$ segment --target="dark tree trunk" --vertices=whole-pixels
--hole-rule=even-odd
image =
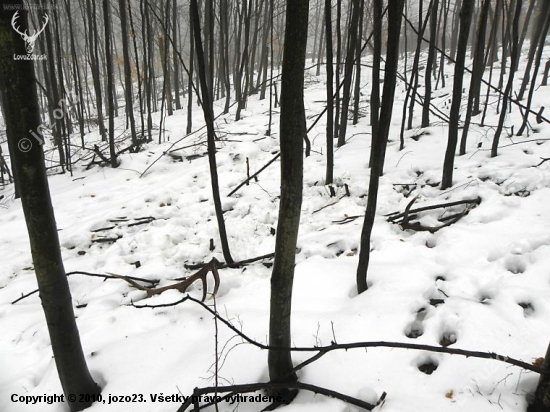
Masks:
[[[419,84],[419,70],[418,66],[422,43],[423,36],[428,22],[431,15],[433,4],[435,0],[431,0],[425,18],[424,23],[422,23],[422,6],[423,2],[419,2],[419,16],[418,40],[416,53],[415,60],[413,66],[413,76],[411,80],[410,87],[410,101],[408,111],[408,119],[407,128],[408,130],[412,129],[413,124],[414,112],[414,108],[416,100],[416,96]]]
[[[326,93],[327,99],[327,114],[326,133],[327,155],[327,160],[325,184],[329,185],[333,183],[333,166],[334,162],[333,155],[333,118],[334,114],[333,105],[333,83],[334,79],[333,66],[333,55],[332,32],[332,27],[331,0],[325,0],[325,12],[326,50],[326,61],[327,83]]]
[[[214,1],[206,0],[205,2],[204,17],[204,52],[205,68],[207,75],[207,82],[209,93],[210,101],[214,101],[214,64],[215,66],[214,57]]]
[[[216,162],[216,152],[214,123],[213,104],[210,97],[206,75],[206,69],[204,65],[204,55],[201,37],[200,19],[197,4],[197,0],[191,0],[190,7],[190,15],[193,25],[199,77],[202,101],[202,107],[207,128],[207,134],[208,154],[211,178],[212,190],[216,216],[224,258],[227,263],[234,263],[230,253],[219,190],[218,176]]]
[[[545,66],[543,77],[541,84],[542,86],[546,86],[548,83],[548,76],[550,72],[550,60],[547,60]]]
[[[541,36],[546,37],[547,27],[545,31],[545,25],[546,17],[550,11],[546,1],[541,2],[542,6],[541,12],[536,20],[532,34],[526,67],[521,86],[518,92],[517,100],[523,100],[525,92],[531,78],[531,70],[539,41]],[[536,74],[532,76],[535,78]]]
[[[144,117],[144,112],[142,93],[142,81],[137,47],[137,43],[134,26],[133,19],[131,4],[131,0],[127,0],[128,2],[128,11],[130,26],[132,37],[136,70],[138,86],[138,94],[140,114],[141,130],[140,137],[142,140],[145,136]]]
[[[238,79],[234,83],[237,101],[236,119],[237,121],[241,119],[241,111],[245,108],[247,97],[247,83],[248,77],[244,70],[248,67],[250,44],[250,30],[252,9],[251,11],[252,4],[252,0],[248,0],[248,6],[246,0],[243,3],[243,8],[242,12],[244,21],[244,29],[245,33],[244,40],[244,48],[238,71]]]
[[[193,85],[194,65],[195,49],[194,30],[192,24],[192,17],[190,22],[191,28],[189,33],[190,49],[189,58],[188,81],[188,95],[187,116],[187,120],[186,133],[190,134],[192,130],[192,114],[193,106],[192,102],[193,98]]]
[[[512,89],[515,71],[514,70],[510,70],[508,82],[504,91],[502,107],[502,111],[501,111],[498,124],[493,139],[491,151],[491,157],[496,157],[498,153],[498,147],[500,136],[502,132],[508,104]],[[521,0],[517,0],[515,6],[515,11],[512,26],[512,62],[511,67],[515,67],[515,60],[519,58],[518,42],[519,40],[519,21],[523,2]]]
[[[220,37],[221,41],[220,46],[220,50],[223,79],[223,83],[225,88],[225,99],[224,114],[229,112],[231,97],[230,71],[229,52],[229,19],[228,0],[220,0]],[[267,66],[267,56],[266,58],[266,68]]]
[[[173,1],[172,6],[172,46],[174,51],[173,54],[173,62],[174,84],[174,93],[176,110],[181,110],[182,108],[180,97],[180,84],[179,67],[179,63],[177,55],[178,47],[178,17],[179,15],[177,11],[177,1]]]
[[[26,55],[24,43],[11,27],[12,11],[0,9],[0,88],[4,97],[3,102],[4,117],[9,145],[14,148],[12,161],[17,172],[21,190],[21,200],[28,231],[34,267],[38,283],[40,296],[45,315],[56,365],[64,395],[75,394],[76,400],[68,405],[72,412],[79,411],[91,405],[90,397],[86,396],[87,402],[79,402],[80,394],[92,395],[100,393],[100,389],[93,380],[88,370],[82,348],[72,305],[70,292],[62,261],[56,224],[52,206],[46,174],[42,147],[31,136],[30,131],[36,131],[41,123],[36,90],[36,80],[32,61],[17,61],[12,58],[14,54]],[[22,15],[19,20],[21,30],[27,29],[26,16]]]
[[[149,55],[152,51],[148,48],[146,39],[143,39],[142,45],[143,49],[143,74],[144,96],[145,102],[144,109],[146,105],[147,117],[147,142],[152,142],[152,127],[151,104],[151,94],[150,79]],[[145,0],[140,0],[140,12],[142,16],[142,32],[144,36],[149,34],[149,27],[150,23],[148,7],[144,3]],[[145,130],[143,134],[145,138]]]
[[[530,112],[534,93],[535,89],[537,76],[539,71],[542,55],[545,46],[546,34],[550,27],[550,3],[545,1],[543,8],[544,12],[543,11],[542,15],[546,15],[544,24],[542,29],[542,33],[539,38],[538,42],[538,46],[533,73],[532,79],[529,90],[527,102],[523,116],[522,124],[517,133],[517,136],[521,136],[527,127],[528,119]],[[519,57],[514,60],[517,64]]]
[[[407,120],[407,107],[410,98],[412,100],[410,105],[408,106],[409,114],[407,128],[412,129],[412,119],[414,107],[413,102],[415,101],[418,85],[419,65],[419,61],[421,53],[421,49],[422,39],[429,20],[430,12],[433,2],[433,0],[431,0],[424,21],[419,20],[419,26],[416,32],[417,37],[416,50],[411,71],[411,77],[407,89],[403,106],[400,134],[400,150],[403,150],[404,146],[404,136],[405,124]],[[422,16],[422,1],[419,4],[419,16]]]
[[[365,0],[360,0],[360,11],[358,33],[358,38],[356,42],[355,61],[355,75],[354,98],[353,123],[355,126],[359,120],[360,93],[361,77],[361,55],[362,53],[361,36],[363,32],[364,20]]]
[[[341,23],[342,15],[342,0],[337,0],[336,17],[336,38],[337,42],[336,51],[336,62],[335,79],[336,91],[334,101],[334,138],[338,140],[339,128],[340,104],[340,81],[341,67],[342,45]]]
[[[342,104],[341,111],[340,130],[338,136],[338,147],[344,146],[347,129],[347,121],[349,109],[349,104],[351,96],[351,87],[356,49],[356,44],[358,41],[358,34],[359,16],[362,11],[360,7],[360,0],[352,0],[351,6],[352,10],[352,14],[348,38],[348,46],[346,54],[343,83]]]
[[[457,52],[455,62],[455,66],[453,88],[453,94],[449,118],[449,129],[448,142],[444,161],[441,188],[443,190],[452,186],[454,163],[456,148],[458,141],[458,131],[462,93],[464,66],[473,8],[474,0],[463,0],[460,15],[460,29],[457,47]]]
[[[133,110],[133,98],[132,83],[130,61],[130,54],[129,52],[127,15],[128,0],[119,0],[121,27],[122,44],[123,50],[124,66],[125,88],[126,116],[127,114],[130,124],[132,144],[137,144],[137,140],[134,115]]]
[[[114,89],[113,66],[113,60],[112,60],[110,20],[111,20],[110,4],[109,0],[103,0],[104,28],[106,64],[107,80],[107,86],[106,90],[108,106],[109,126],[109,143],[110,161],[112,167],[117,167],[118,165],[116,154],[114,131]]]
[[[382,24],[382,10],[383,4],[382,0],[373,0],[373,54],[372,81],[370,101],[371,144],[371,148],[369,164],[371,167],[375,161],[375,152],[376,140],[379,136],[378,130],[379,118],[380,96],[380,71]]]
[[[522,50],[523,43],[527,33],[533,10],[536,3],[536,0],[531,0],[529,4],[529,7],[526,13],[522,28],[521,35],[519,42],[519,46],[518,50]],[[517,69],[517,63],[516,66],[513,70],[517,70]],[[519,59],[518,62],[516,62],[519,63]]]
[[[472,116],[479,114],[479,97],[484,68],[483,64],[484,58],[485,38],[490,0],[485,0],[479,15],[479,19],[472,72],[467,106],[465,116],[464,124],[460,146],[459,154],[463,156],[466,152],[466,146],[468,134]]]
[[[81,80],[75,43],[75,38],[72,19],[68,18],[71,54],[71,58],[75,88],[78,94],[78,113],[79,129],[81,137],[81,146],[83,149],[85,145],[84,138],[85,133],[84,126],[84,97]],[[65,0],[65,6],[67,15],[71,16],[70,0]]]
[[[286,23],[282,77],[280,132],[281,164],[281,191],[275,251],[275,258],[271,281],[271,291],[269,345],[273,347],[291,348],[291,305],[297,240],[302,200],[303,172],[303,118],[304,114],[303,93],[308,23],[309,0],[293,0],[286,3]],[[270,349],[268,355],[268,368],[271,382],[292,382],[297,380],[296,374],[291,372],[293,367],[290,350],[278,350]]]
[[[396,83],[397,67],[399,56],[399,44],[404,0],[388,0],[388,35],[383,92],[378,129],[378,135],[375,140],[374,150],[375,154],[373,161],[370,166],[371,170],[370,174],[369,189],[366,212],[362,230],[358,266],[356,276],[358,295],[368,290],[367,275],[370,257],[370,242],[376,211],[379,182],[379,178],[383,170],[385,150],[390,128]]]
[[[432,73],[435,60],[436,50],[435,50],[437,39],[437,24],[439,0],[434,0],[430,13],[430,42],[428,55],[425,72],[425,93],[422,114],[421,127],[424,128],[429,126],[430,122],[429,116],[432,90]]]
[[[273,42],[274,36],[274,0],[270,0],[270,62],[270,81],[269,94],[270,98],[269,107],[269,115],[268,128],[265,134],[267,136],[271,136],[271,132],[272,124],[274,98],[273,94],[274,78],[273,70],[274,60]]]
[[[51,30],[53,26],[47,27],[45,31],[46,37],[46,42],[48,53],[51,57],[48,61],[48,72],[51,89],[51,96],[54,100],[50,102],[50,126],[55,125],[56,119],[52,116],[53,112],[56,108],[55,106],[60,100],[60,91],[57,86],[56,76],[55,59],[56,54],[54,49]],[[63,147],[63,143],[61,131],[61,127],[52,128],[52,132],[54,140],[54,144],[56,145],[59,155],[60,164],[63,170],[66,163],[65,154]]]
[[[173,104],[171,83],[171,79],[169,63],[168,54],[168,42],[166,41],[167,37],[166,38],[167,33],[164,33],[159,39],[159,50],[161,58],[161,64],[163,71],[163,95],[166,97],[163,100],[163,105],[165,100],[167,111],[168,116],[173,116]]]
[[[542,367],[541,373],[538,384],[536,389],[534,402],[528,407],[528,412],[550,412],[550,345],[549,345]]]
[[[454,1],[453,16],[452,26],[451,31],[451,41],[450,48],[451,46],[450,55],[451,59],[456,60],[457,44],[459,20],[459,7],[460,1]]]
[[[318,49],[317,55],[317,59],[316,74],[318,77],[320,74],[321,68],[321,64],[323,60],[323,56],[325,51],[326,43],[324,40],[326,35],[325,30],[325,25],[321,23],[321,30]],[[324,12],[323,10],[322,18],[323,16],[322,21],[324,21],[325,17]]]
[[[270,13],[270,1],[268,1],[266,5],[264,13],[263,28],[261,50],[261,75],[258,76],[257,80],[256,89],[260,88],[260,100],[264,100],[266,95],[267,83],[267,77],[269,61],[269,52],[270,46],[268,46],[270,28],[271,24]]]
[[[99,54],[98,49],[99,37],[97,25],[96,4],[94,0],[87,0],[87,11],[89,20],[90,42],[90,52],[91,50],[90,64],[94,86],[94,89],[96,101],[96,109],[98,118],[98,122],[100,134],[103,141],[107,140],[103,114],[102,95],[99,67]]]

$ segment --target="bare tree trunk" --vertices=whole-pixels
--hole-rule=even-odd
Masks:
[[[528,29],[534,7],[536,3],[536,0],[531,0],[523,23],[519,45],[518,49],[521,51]],[[516,63],[514,70],[518,71],[517,70],[518,68]],[[519,63],[519,60],[516,62]]]
[[[103,0],[104,27],[105,47],[107,79],[107,87],[106,91],[107,97],[107,101],[109,104],[108,110],[109,122],[109,147],[111,166],[114,168],[118,166],[115,144],[114,129],[114,90],[113,67],[111,44],[111,33],[110,26],[111,28],[110,19],[111,19],[110,4],[109,0]]]
[[[422,115],[421,126],[423,128],[428,127],[430,123],[430,119],[429,119],[432,88],[432,74],[436,51],[435,50],[437,39],[437,24],[439,0],[434,0],[430,16],[430,40],[429,49],[425,72],[425,91]],[[414,95],[413,100],[414,102]]]
[[[186,133],[190,134],[192,130],[192,114],[193,106],[192,102],[193,98],[193,81],[194,67],[195,45],[193,24],[193,20],[190,16],[190,22],[191,28],[189,34],[190,45],[188,77],[188,96],[187,119],[187,124]]]
[[[276,348],[291,348],[291,307],[296,248],[302,201],[303,171],[303,118],[304,114],[303,93],[308,24],[309,0],[294,0],[286,3],[286,23],[282,81],[280,131],[281,165],[281,192],[275,250],[275,258],[271,281],[270,323],[269,330],[269,346]],[[268,368],[271,382],[293,382],[298,379],[292,369],[291,350],[282,350],[270,349],[268,355]],[[295,396],[295,392],[280,393],[288,402]]]
[[[248,67],[250,44],[250,32],[252,8],[252,0],[248,0],[248,6],[246,0],[244,0],[242,14],[243,14],[245,35],[244,40],[244,48],[238,71],[238,80],[234,82],[237,101],[236,120],[237,121],[241,119],[241,111],[245,108],[247,96],[247,76],[244,70]]]
[[[372,81],[370,101],[371,144],[371,148],[369,164],[371,168],[375,161],[374,157],[376,156],[375,150],[376,140],[379,136],[378,130],[379,120],[380,94],[380,69],[382,33],[382,11],[383,3],[379,0],[373,0],[373,46]]]
[[[130,124],[132,144],[137,144],[137,140],[134,115],[133,110],[133,98],[132,83],[130,62],[130,58],[127,29],[128,31],[127,16],[128,0],[119,0],[119,9],[121,24],[121,31],[123,52],[124,64],[125,90],[126,111]]]
[[[140,13],[142,16],[142,21],[141,30],[144,37],[142,41],[143,53],[143,76],[144,98],[144,109],[147,113],[147,135],[146,139],[148,143],[152,141],[152,119],[151,114],[152,110],[151,105],[151,97],[149,61],[149,54],[151,51],[148,47],[148,42],[145,37],[149,35],[149,27],[150,23],[148,6],[144,4],[145,0],[140,0]],[[143,130],[143,136],[145,139],[145,130]]]
[[[500,114],[499,121],[493,139],[491,151],[491,157],[496,157],[498,153],[498,147],[500,136],[502,132],[506,115],[507,107],[513,85],[515,70],[510,70],[508,82],[504,92],[502,110]],[[512,62],[511,67],[515,67],[515,60],[519,58],[518,42],[519,38],[519,21],[523,2],[521,0],[517,0],[515,6],[515,10],[512,27],[512,54],[511,52]]]
[[[458,141],[458,131],[460,112],[462,97],[463,77],[465,60],[473,8],[474,0],[463,0],[460,15],[460,30],[457,47],[453,86],[453,94],[449,118],[449,130],[447,147],[444,161],[441,188],[443,190],[452,186],[455,154]]]
[[[50,102],[51,106],[50,109],[52,115],[56,107],[54,107],[60,100],[60,91],[57,87],[56,74],[55,60],[54,56],[56,56],[54,49],[51,31],[49,30],[52,28],[47,26],[45,31],[46,37],[46,42],[48,53],[52,58],[48,59],[48,72],[52,95],[53,102]],[[66,163],[65,153],[63,146],[63,140],[61,131],[61,127],[54,127],[52,131],[54,142],[57,148],[60,160],[60,165],[63,171]],[[50,119],[51,126],[55,124],[56,120],[51,114]]]
[[[351,94],[351,86],[354,64],[354,58],[356,54],[356,46],[358,34],[359,17],[362,12],[360,5],[360,0],[354,0],[350,3],[352,10],[352,14],[349,32],[348,33],[348,48],[347,48],[343,82],[342,105],[341,111],[340,130],[338,136],[338,147],[344,146],[347,129],[347,121],[349,109],[349,105]]]
[[[198,71],[200,79],[200,85],[202,100],[202,107],[207,128],[207,134],[208,154],[212,187],[213,198],[223,254],[226,263],[233,263],[233,261],[229,248],[219,190],[218,176],[216,162],[216,151],[214,121],[213,106],[210,97],[206,75],[206,69],[204,65],[204,55],[201,37],[200,19],[197,4],[197,0],[191,0],[190,7],[190,14],[193,24],[195,44],[197,57]]]
[[[84,96],[83,92],[82,85],[78,63],[75,41],[74,29],[73,28],[72,19],[68,19],[69,26],[69,30],[71,54],[71,58],[73,70],[73,75],[75,84],[75,88],[78,94],[78,111],[79,129],[81,137],[81,147],[84,148],[85,146],[84,137],[85,133],[84,126]],[[67,15],[71,15],[70,0],[65,0],[65,4]]]
[[[327,155],[327,160],[325,184],[329,185],[333,183],[333,174],[334,162],[333,147],[334,143],[333,138],[333,118],[334,120],[333,97],[334,93],[333,88],[334,75],[333,70],[333,55],[332,32],[332,15],[331,11],[332,7],[331,0],[325,0],[325,9],[324,13],[325,17],[326,45],[326,60],[327,82],[326,94],[327,98],[327,114],[326,133]]]
[[[473,66],[470,84],[470,88],[465,116],[463,131],[460,146],[459,154],[463,156],[466,152],[466,143],[472,116],[479,114],[479,97],[484,68],[483,64],[484,58],[485,40],[488,12],[489,10],[490,0],[484,0],[483,6],[479,16],[476,45],[475,46]],[[474,104],[477,100],[477,106]]]
[[[542,2],[542,11],[539,15],[536,21],[531,39],[527,62],[521,86],[518,92],[517,100],[523,100],[525,92],[531,78],[531,70],[540,37],[546,37],[548,29],[545,25],[546,17],[550,11],[550,8],[546,6],[548,2]],[[536,73],[533,76],[534,79],[536,77]]]
[[[37,131],[41,123],[36,88],[36,78],[32,61],[13,60],[13,54],[25,55],[26,51],[20,37],[10,26],[14,11],[0,9],[0,86],[4,117],[9,146],[14,148],[12,163],[17,172],[21,193],[21,200],[29,237],[32,257],[56,366],[63,391],[67,397],[70,411],[75,412],[89,407],[100,389],[93,380],[89,372],[84,355],[72,305],[70,290],[64,270],[56,224],[47,180],[42,147],[31,136],[29,131]],[[26,15],[18,20],[23,31],[28,29]],[[13,0],[13,3],[22,7],[22,2]],[[24,151],[17,148],[29,148]]]
[[[522,124],[517,133],[517,136],[521,136],[527,127],[528,119],[530,113],[532,101],[536,84],[536,81],[541,61],[543,51],[545,46],[546,34],[550,27],[550,3],[545,2],[543,6],[543,11],[542,15],[546,15],[545,20],[540,37],[539,37],[537,53],[535,60],[535,65],[531,82],[526,106],[525,111],[523,116],[523,120]],[[516,63],[519,59],[519,55],[515,60]]]
[[[143,110],[144,112],[142,93],[142,80],[140,70],[139,60],[137,48],[137,43],[132,14],[131,3],[132,0],[127,0],[130,25],[132,36],[135,62],[137,78],[138,86],[138,94],[140,114],[141,128],[141,139],[145,138],[144,115]]]
[[[416,100],[415,97],[416,96],[419,84],[419,74],[418,65],[421,49],[423,36],[430,16],[431,16],[433,5],[435,0],[430,0],[430,2],[426,15],[424,24],[422,24],[422,18],[420,17],[418,22],[419,26],[418,33],[419,31],[417,47],[415,59],[416,67],[413,66],[413,77],[410,85],[411,89],[410,94],[411,95],[408,112],[408,121],[407,128],[408,130],[412,129],[412,124],[414,116],[414,108]],[[422,16],[422,6],[423,2],[421,1],[419,4],[419,15]],[[416,58],[418,55],[418,59]]]
[[[365,3],[365,0],[360,0],[360,10],[358,34],[358,38],[356,42],[355,59],[355,75],[354,98],[353,123],[355,126],[359,120],[360,93],[361,73],[361,57],[362,51],[361,40],[361,36],[363,32]]]
[[[399,44],[404,0],[388,0],[388,36],[384,77],[383,93],[378,126],[378,135],[375,141],[374,151],[375,155],[371,167],[366,212],[361,234],[359,260],[356,277],[358,295],[368,290],[367,275],[370,257],[370,241],[375,218],[379,184],[379,178],[383,171],[385,150],[389,134],[394,100],[399,52]],[[378,7],[382,8],[382,0],[373,0],[379,3]]]
[[[337,0],[336,23],[336,35],[337,39],[336,56],[336,82],[335,80],[336,88],[336,95],[334,101],[335,112],[334,117],[334,138],[338,140],[339,130],[340,106],[341,101],[340,98],[340,81],[341,67],[342,45],[341,23],[342,15],[342,0]]]
[[[228,0],[220,0],[220,50],[223,79],[225,90],[225,99],[224,113],[228,113],[230,105],[231,97],[230,70],[229,53],[229,21]]]
[[[528,407],[528,412],[550,412],[550,344],[542,365],[541,372],[538,384],[536,389],[534,402]]]

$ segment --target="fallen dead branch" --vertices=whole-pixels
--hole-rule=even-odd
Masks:
[[[153,305],[137,305],[131,304],[131,306],[139,309],[152,308],[164,308],[178,305],[187,301],[191,301],[198,304],[215,317],[227,327],[239,336],[246,342],[261,349],[268,350],[288,350],[294,352],[319,352],[293,369],[297,370],[306,365],[311,363],[324,355],[335,350],[344,350],[379,347],[408,349],[425,351],[485,359],[491,359],[515,366],[537,373],[541,373],[541,367],[503,355],[492,352],[486,352],[465,350],[448,347],[417,344],[402,342],[389,342],[383,341],[357,342],[342,344],[332,342],[331,345],[312,347],[274,347],[255,341],[249,337],[205,303],[188,295],[173,303]]]
[[[396,212],[388,215],[387,221],[399,224],[403,230],[411,229],[417,231],[429,231],[430,233],[434,233],[439,230],[455,223],[468,213],[474,207],[481,203],[481,198],[470,199],[427,206],[415,209],[411,209],[412,205],[417,201],[418,195],[411,200],[402,213]],[[446,208],[460,205],[468,205],[462,212],[456,213],[450,216],[440,218],[439,220],[446,223],[435,227],[422,225],[420,222],[413,222],[409,221],[417,216],[410,213],[415,213],[442,208]]]
[[[117,241],[123,237],[120,235],[115,236],[117,237],[103,237],[95,238],[90,241],[93,243],[113,243]]]
[[[106,274],[102,274],[94,273],[79,271],[67,272],[65,276],[78,275],[83,275],[93,277],[97,277],[105,279],[105,280],[110,279],[118,279],[125,278],[132,281],[139,282],[147,283],[152,285],[156,285],[160,280],[153,280],[136,277],[130,276],[125,276]],[[11,304],[14,304],[40,291],[37,289],[29,293],[23,295],[17,299],[11,302]]]
[[[107,221],[116,225],[91,230],[92,233],[98,233],[96,232],[107,231],[119,227],[118,223],[130,222],[131,220],[135,221],[133,222],[121,227],[132,227],[147,224],[152,222],[156,220],[168,220],[168,218],[157,218],[150,216],[142,217],[129,219],[125,217],[123,218],[110,219]],[[92,240],[92,242],[111,241],[109,240],[101,240],[101,238],[98,240]],[[119,240],[117,239],[112,241]]]
[[[377,341],[373,342],[359,342],[344,344],[339,344],[334,341],[329,346],[309,347],[271,347],[256,341],[250,338],[226,319],[219,315],[216,309],[213,309],[202,301],[193,298],[189,294],[178,301],[169,304],[149,305],[131,305],[136,308],[163,308],[180,304],[189,300],[198,304],[207,311],[214,316],[215,320],[222,323],[247,343],[264,350],[281,350],[297,352],[317,352],[317,353],[296,366],[291,373],[295,372],[312,363],[333,350],[345,350],[361,348],[382,347],[419,350],[486,359],[492,359],[519,367],[540,374],[542,370],[540,366],[525,362],[492,352],[484,352],[465,350],[440,346],[435,346],[398,342]],[[340,393],[327,389],[299,382],[284,384],[278,384],[267,382],[241,385],[219,386],[204,388],[195,388],[193,395],[177,410],[184,412],[189,406],[194,405],[194,410],[198,411],[212,405],[216,404],[218,400],[204,405],[199,405],[200,396],[211,393],[216,393],[231,392],[220,400],[226,400],[235,395],[241,393],[253,392],[265,389],[303,389],[339,399],[367,410],[371,410],[385,400],[386,395],[384,392],[375,406]],[[279,405],[275,403],[263,410],[272,410]]]
[[[181,405],[177,412],[185,412],[194,403],[194,412],[212,405],[215,403],[210,403],[200,406],[198,405],[198,401],[201,396],[214,393],[224,393],[231,392],[227,395],[220,398],[223,400],[228,400],[232,397],[238,394],[254,392],[261,390],[279,389],[291,389],[306,390],[340,400],[358,407],[369,411],[373,409],[384,400],[386,396],[385,391],[382,395],[379,401],[374,405],[356,398],[328,389],[324,388],[318,386],[300,382],[290,383],[277,383],[267,382],[263,383],[259,383],[211,387],[195,388],[192,396],[189,396],[187,401]],[[274,408],[266,407],[263,411],[273,410]],[[277,403],[272,406],[279,406]]]
[[[343,219],[342,220],[332,221],[332,223],[338,224],[342,225],[343,224],[349,223],[361,217],[364,217],[364,215],[356,215],[354,216],[347,216]]]
[[[270,253],[252,258],[239,261],[228,264],[225,262],[218,262],[218,269],[229,267],[230,268],[239,268],[247,265],[253,263],[266,259],[270,259],[274,257],[274,253]],[[191,270],[196,270],[202,268],[209,263],[204,263],[192,264],[184,264],[185,268]],[[182,280],[180,277],[175,280]]]

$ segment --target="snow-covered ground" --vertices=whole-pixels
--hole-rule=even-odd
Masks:
[[[413,130],[406,132],[406,148],[399,152],[399,132],[404,86],[399,83],[373,238],[368,292],[356,295],[355,274],[362,218],[339,220],[364,214],[369,172],[370,130],[368,116],[348,129],[348,143],[335,152],[336,197],[331,197],[325,183],[325,119],[310,132],[313,151],[305,161],[304,192],[293,300],[292,333],[296,347],[365,341],[391,341],[438,345],[455,341],[449,347],[497,353],[530,362],[545,354],[550,337],[550,161],[536,167],[542,157],[550,157],[550,126],[533,122],[538,132],[528,137],[503,137],[498,158],[488,157],[494,128],[471,126],[467,155],[456,158],[455,185],[445,192],[439,189],[448,128],[432,116],[433,125],[416,141],[409,137],[420,133],[418,117]],[[214,212],[207,161],[204,144],[177,151],[183,162],[162,155],[173,143],[151,144],[138,154],[123,154],[119,169],[76,166],[73,175],[51,175],[50,182],[66,271],[110,273],[160,280],[160,286],[174,283],[173,279],[191,274],[183,265],[222,258]],[[173,290],[149,299],[125,282],[72,274],[69,279],[83,346],[92,375],[103,387],[104,403],[93,404],[89,411],[176,411],[178,403],[152,403],[150,394],[190,394],[195,386],[214,385],[216,348],[213,316],[193,302],[160,309],[137,309],[130,305],[176,302],[183,295]],[[373,348],[331,352],[299,373],[300,380],[374,402],[385,391],[388,397],[379,409],[387,412],[500,411],[525,411],[527,394],[534,390],[539,375],[500,362],[402,349]],[[0,219],[0,410],[7,412],[34,411],[57,412],[69,410],[63,403],[28,405],[11,402],[11,394],[26,395],[62,394],[39,298],[36,294],[11,305],[11,301],[37,288],[20,201],[8,195],[12,188],[4,189]],[[278,149],[278,113],[273,118],[273,137],[265,137],[269,101],[251,97],[242,121],[234,122],[234,112],[216,120],[220,138],[217,160],[230,247],[235,261],[273,252],[278,212],[279,176],[278,161],[230,198],[226,195],[246,177],[246,159],[253,173],[273,157]],[[251,338],[267,344],[271,268],[260,262],[241,269],[220,269],[221,285],[216,301],[218,311]],[[267,381],[267,352],[247,345],[219,322],[220,385]],[[457,223],[434,233],[406,231],[386,221],[385,214],[402,210],[418,194],[415,207],[479,197],[483,202]],[[353,411],[357,409],[330,398],[303,392],[283,411]],[[310,124],[324,106],[326,79],[307,73],[306,107]],[[184,136],[186,112],[181,111],[165,121],[171,143]],[[447,112],[452,84],[450,70],[446,88],[434,91],[434,105]],[[108,395],[144,394],[145,403],[108,404]],[[191,145],[206,139],[202,131],[181,141],[174,148]],[[535,110],[547,100],[548,87],[539,88],[535,96]],[[441,208],[422,215],[423,223],[433,224],[442,213]],[[258,411],[267,404],[241,403],[237,411]],[[490,107],[485,124],[495,127],[498,115]],[[507,124],[520,124],[519,112],[515,106]],[[367,73],[362,102],[366,109],[370,84]],[[99,237],[120,237],[115,243],[92,242]],[[143,216],[157,219],[147,224],[130,225]],[[430,375],[421,371],[427,363],[438,366]],[[202,114],[197,106],[194,125],[202,126]],[[295,364],[312,354],[294,353]],[[140,179],[140,173],[161,156],[160,160]],[[236,405],[222,404],[219,411],[233,411]],[[202,293],[197,284],[189,292],[199,298]],[[209,252],[211,237],[217,248]],[[346,183],[352,196],[344,196]]]

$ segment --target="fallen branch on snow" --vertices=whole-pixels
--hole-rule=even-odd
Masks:
[[[223,393],[230,392],[229,394],[222,397],[222,400],[228,400],[232,397],[238,394],[254,392],[261,390],[278,389],[298,389],[307,390],[319,394],[338,399],[353,405],[369,411],[373,409],[385,399],[386,393],[384,392],[378,402],[374,405],[356,398],[328,389],[324,388],[318,386],[300,382],[288,383],[276,383],[267,382],[263,383],[259,383],[212,387],[196,388],[186,402],[181,405],[177,412],[185,412],[194,402],[194,412],[212,405],[211,403],[201,406],[198,405],[198,400],[201,396],[214,393]],[[268,407],[263,411],[274,410]],[[272,406],[278,406],[277,403]]]
[[[410,209],[419,197],[417,196],[411,200],[402,213],[396,212],[389,215],[387,221],[399,224],[403,230],[409,229],[417,231],[429,231],[430,233],[434,233],[439,230],[452,224],[455,223],[468,213],[472,208],[481,203],[481,198],[470,199],[427,206],[415,209]],[[423,225],[419,222],[410,222],[411,217],[409,213],[415,213],[424,211],[433,210],[440,208],[445,208],[464,204],[468,206],[461,212],[440,219],[440,221],[447,221],[443,225],[435,227],[427,226]]]
[[[296,352],[319,352],[294,368],[293,371],[298,370],[334,350],[343,350],[378,347],[396,348],[418,350],[485,359],[491,359],[519,367],[537,373],[541,373],[541,368],[539,366],[492,352],[485,352],[466,350],[440,346],[435,346],[402,342],[373,341],[369,342],[357,342],[342,344],[332,342],[331,345],[312,347],[273,347],[256,341],[249,337],[205,303],[188,295],[178,301],[166,304],[150,305],[130,305],[138,309],[151,308],[164,308],[178,305],[187,301],[191,301],[198,304],[248,343],[258,348],[266,350],[282,350]]]
[[[136,277],[130,276],[126,276],[106,274],[102,274],[94,273],[79,271],[67,272],[65,276],[78,275],[83,275],[93,277],[99,277],[105,279],[105,280],[110,279],[119,279],[124,278],[129,280],[142,282],[151,284],[156,285],[160,280],[153,280]],[[29,293],[23,295],[17,299],[11,302],[11,304],[14,304],[40,291],[37,289]]]
[[[252,258],[239,261],[228,264],[224,262],[218,262],[218,269],[229,267],[230,268],[239,268],[247,265],[253,263],[266,259],[270,259],[274,257],[274,253],[270,253],[268,254],[259,256]],[[186,264],[184,265],[186,269],[193,270],[201,269],[209,263],[204,263],[192,264]],[[178,278],[174,280],[182,280],[182,278]]]

